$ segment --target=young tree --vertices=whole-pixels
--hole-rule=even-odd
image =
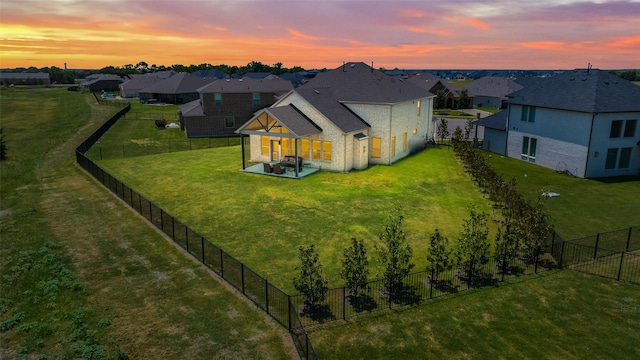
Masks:
[[[456,253],[458,263],[462,270],[471,273],[467,275],[473,276],[480,274],[484,265],[488,262],[490,247],[488,240],[488,235],[489,231],[487,226],[488,214],[476,211],[475,207],[470,207],[470,217],[463,222],[463,230],[458,239],[458,247]]]
[[[465,122],[464,133],[464,137],[465,139],[469,139],[470,134],[473,129],[474,126],[473,119],[468,119],[466,123]]]
[[[357,297],[361,295],[365,287],[369,271],[367,268],[369,262],[367,257],[366,250],[363,241],[352,237],[351,242],[351,247],[344,250],[343,254],[341,275],[345,282],[345,286],[351,295]]]
[[[305,296],[305,306],[309,307],[324,300],[328,290],[327,286],[327,282],[322,273],[322,267],[319,261],[319,257],[315,252],[314,244],[307,247],[299,246],[298,257],[302,263],[297,269],[299,273],[293,280],[294,288]]]
[[[454,146],[454,147],[461,143],[463,140],[463,136],[461,128],[458,126],[457,125],[452,136],[452,143]]]
[[[439,229],[435,229],[435,233],[430,237],[429,250],[429,254],[427,255],[427,259],[430,263],[431,267],[434,271],[435,278],[437,278],[439,273],[446,270],[450,267],[450,259],[452,251],[449,247],[449,242],[448,238],[444,236],[440,233]]]
[[[404,218],[399,209],[395,209],[388,219],[388,223],[384,227],[379,237],[383,245],[377,246],[381,265],[384,267],[382,279],[388,293],[390,302],[394,299],[396,294],[403,290],[403,280],[415,265],[411,263],[412,251],[411,247],[406,241],[406,235],[402,227],[402,223]]]
[[[444,109],[446,106],[446,101],[447,99],[444,91],[443,90],[439,90],[436,92],[436,96],[434,100],[434,108],[437,109]]]
[[[460,95],[457,101],[457,108],[460,109],[465,109],[469,107],[469,98],[467,89],[463,89],[460,93]]]
[[[437,126],[437,137],[440,138],[441,142],[450,135],[449,131],[448,130],[448,121],[446,118],[442,118],[441,117],[440,122]]]

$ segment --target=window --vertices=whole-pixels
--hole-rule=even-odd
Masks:
[[[313,140],[313,144],[312,142],[313,148],[313,159],[316,160],[320,160],[321,158],[321,141],[319,140]]]
[[[392,157],[395,156],[395,152],[396,138],[394,135],[391,140],[391,155]]]
[[[220,93],[215,93],[214,96],[214,104],[218,106],[221,105],[222,105],[222,94]]]
[[[605,165],[605,170],[620,169],[628,169],[630,165],[630,161],[631,157],[632,149],[630,146],[625,148],[608,148],[607,155]]]
[[[302,158],[309,159],[310,157],[310,141],[307,139],[302,139],[301,143],[302,151],[302,155],[301,153]]]
[[[624,137],[634,137],[635,135],[637,120],[626,120],[625,128],[624,133]]]
[[[535,162],[537,143],[537,139],[535,138],[523,137],[522,149],[521,154],[521,159],[524,160],[531,162]]]
[[[255,106],[259,106],[260,104],[260,93],[253,93],[253,105]]]
[[[233,116],[225,116],[224,119],[225,127],[227,128],[231,128],[235,127],[235,120]]]
[[[331,161],[332,159],[332,143],[328,141],[324,141],[323,144],[323,155],[324,161]]]
[[[623,169],[627,169],[629,168],[632,149],[633,148],[627,147],[629,148],[621,148],[620,151],[620,157],[618,163],[618,168]]]
[[[616,165],[618,152],[618,148],[609,148],[607,152],[607,154],[605,166],[605,170],[614,169],[615,169]]]
[[[613,121],[612,122],[610,132],[610,138],[616,138],[620,137],[621,133],[622,126],[623,120],[615,120]]]
[[[372,157],[381,157],[381,138],[375,137],[372,138],[371,153]]]
[[[523,106],[522,109],[521,117],[521,121],[526,122],[531,122],[533,123],[535,121],[536,107],[530,106]]]
[[[406,131],[403,135],[403,151],[406,151],[407,149],[407,135]]]
[[[417,103],[417,115],[420,115],[421,113],[421,100],[418,100]]]
[[[265,136],[262,136],[261,139],[261,154],[269,154],[270,150],[269,137]]]
[[[283,156],[287,156],[292,155],[291,146],[292,141],[288,138],[283,138],[281,139],[282,149],[282,154]]]

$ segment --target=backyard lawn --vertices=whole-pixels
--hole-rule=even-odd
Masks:
[[[320,172],[299,180],[285,179],[241,172],[240,147],[231,147],[98,162],[101,166],[159,206],[287,292],[293,292],[292,279],[298,264],[297,251],[300,245],[316,245],[324,271],[329,279],[329,286],[343,285],[340,277],[341,255],[352,237],[363,239],[372,259],[372,273],[377,277],[374,250],[380,230],[394,207],[401,207],[404,211],[407,237],[414,251],[413,259],[418,270],[426,267],[426,256],[429,237],[437,227],[447,236],[456,238],[471,203],[483,211],[491,212],[488,205],[455,160],[450,147],[431,148],[390,166],[374,166],[366,170],[347,173]]]

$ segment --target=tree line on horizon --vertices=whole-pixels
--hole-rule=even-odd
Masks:
[[[141,61],[135,64],[127,64],[120,66],[107,66],[100,69],[63,69],[55,66],[38,68],[33,66],[27,68],[23,67],[18,67],[14,69],[2,69],[1,72],[28,73],[39,73],[43,72],[49,74],[51,83],[66,84],[74,84],[76,79],[81,79],[93,74],[99,73],[104,74],[113,74],[121,76],[136,74],[142,74],[172,70],[176,72],[183,72],[192,73],[199,70],[209,70],[216,69],[230,76],[235,74],[240,76],[251,72],[267,72],[276,75],[281,75],[285,73],[294,73],[307,70],[299,66],[294,66],[290,68],[284,67],[282,62],[278,62],[272,65],[265,64],[259,61],[252,61],[243,66],[228,65],[224,64],[214,65],[207,63],[186,65],[180,64],[174,64],[169,66],[152,64],[150,66],[147,62]],[[637,69],[628,69],[624,70],[609,70],[609,72],[619,77],[629,81],[640,81],[640,71]]]

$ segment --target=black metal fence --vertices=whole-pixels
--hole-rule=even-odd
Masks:
[[[157,140],[139,144],[129,143],[110,146],[94,146],[89,154],[90,157],[102,160],[107,159],[124,158],[162,154],[185,151],[198,150],[222,147],[236,146],[241,144],[242,140],[239,136],[232,136],[230,137],[204,138],[161,140]],[[249,145],[250,138],[245,136],[245,145]]]
[[[305,294],[290,295],[270,283],[254,271],[138,193],[94,163],[85,154],[112,125],[129,110],[130,106],[122,109],[76,148],[76,162],[96,179],[203,264],[215,272],[278,322],[289,330],[299,355],[304,359],[318,359],[304,327],[387,309],[404,306],[466,290],[495,284],[511,278],[528,275],[555,268],[567,268],[615,279],[640,284],[640,226],[564,242],[557,233],[550,234],[543,247],[536,248],[534,253],[521,252],[512,257],[502,254],[494,256],[480,266],[471,262],[463,266],[449,269],[436,273],[433,269],[411,273],[399,281],[400,285],[390,291],[383,280],[374,280],[362,285],[358,294],[350,294],[345,287],[329,289],[323,302],[310,305],[305,303]]]
[[[292,310],[291,296],[270,283],[262,277],[229,254],[200,235],[140,194],[97,165],[90,159],[84,155],[98,139],[130,109],[128,105],[111,118],[76,148],[76,160],[79,165],[106,187],[203,264],[215,272],[278,322],[289,330],[301,358],[306,359],[318,359],[297,313]]]
[[[640,284],[640,227],[631,227],[573,240],[553,243],[551,249],[551,253],[553,257],[561,267],[630,283]]]

